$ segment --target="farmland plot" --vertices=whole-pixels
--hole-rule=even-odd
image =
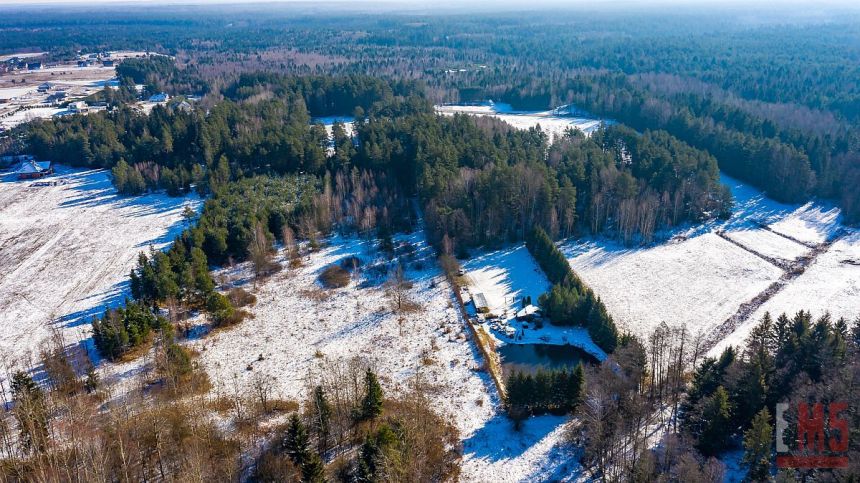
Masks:
[[[668,243],[644,249],[629,249],[610,242],[585,242],[569,243],[561,246],[573,268],[604,302],[620,328],[645,338],[663,321],[671,327],[687,326],[691,333],[709,330],[733,314],[740,304],[753,297],[778,279],[782,273],[779,268],[711,233],[675,243]]]
[[[564,243],[562,247],[574,269],[600,296],[620,327],[646,338],[660,322],[666,322],[670,326],[686,326],[690,334],[716,334],[727,339],[714,345],[712,353],[729,344],[741,344],[752,326],[768,310],[772,313],[792,312],[803,308],[821,312],[829,307],[838,316],[849,316],[860,307],[860,268],[849,261],[857,258],[857,231],[841,226],[839,210],[824,202],[812,202],[801,205],[787,205],[773,201],[754,188],[724,175],[720,179],[731,188],[736,204],[729,220],[716,220],[700,225],[680,227],[664,235],[669,241],[646,247],[624,247],[614,242],[596,238]],[[800,275],[787,273],[799,263],[803,266]]]
[[[135,266],[139,251],[164,248],[184,227],[182,215],[185,205],[198,210],[201,203],[197,197],[173,198],[158,194],[129,198],[118,196],[111,184],[107,171],[60,169],[57,175],[41,180],[52,185],[40,186],[35,181],[17,181],[12,174],[4,175],[0,184],[0,308],[0,351],[6,362],[12,364],[37,351],[40,345],[56,328],[67,342],[73,344],[89,338],[91,317],[102,313],[105,307],[120,304],[128,294],[128,272]]]

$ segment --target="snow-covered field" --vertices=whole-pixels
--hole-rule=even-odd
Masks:
[[[767,230],[762,228],[756,229],[744,229],[727,232],[726,236],[735,241],[763,255],[774,258],[793,261],[809,252],[810,248]]]
[[[0,126],[1,126],[7,129],[11,129],[19,124],[39,119],[48,119],[56,115],[69,112],[66,108],[46,107],[39,107],[26,110],[20,110],[0,120]]]
[[[18,87],[14,87],[0,88],[0,99],[6,100],[22,96],[31,92],[35,92],[37,89],[37,85],[29,85],[31,86]]]
[[[645,339],[662,321],[675,328],[685,324],[692,333],[709,330],[733,314],[740,304],[752,298],[779,278],[782,272],[779,268],[710,232],[679,243],[668,243],[642,249],[629,249],[611,242],[580,241],[565,244],[562,248],[574,269],[602,300],[619,326]]]
[[[740,345],[767,311],[774,318],[783,313],[790,316],[801,310],[811,311],[813,316],[818,317],[829,311],[834,320],[843,316],[850,322],[860,316],[860,232],[854,231],[837,241],[798,277],[783,290],[763,305],[740,327],[731,335],[715,346],[711,353],[716,355],[729,345]],[[852,259],[857,265],[847,262]]]
[[[724,342],[716,346],[715,351],[729,344],[741,344],[752,326],[768,309],[771,313],[794,312],[802,308],[818,313],[829,309],[834,316],[855,317],[860,314],[860,267],[842,261],[860,258],[860,236],[857,231],[843,227],[840,222],[839,210],[826,202],[811,202],[801,205],[786,205],[771,200],[754,188],[724,175],[721,180],[732,189],[736,202],[733,216],[728,220],[717,220],[701,225],[685,226],[664,234],[668,241],[645,247],[627,247],[600,237],[566,242],[561,245],[573,268],[600,296],[620,327],[645,338],[662,322],[678,327],[684,324],[691,335],[708,333],[738,311],[741,304],[748,302],[783,276],[785,271],[765,259],[793,261],[812,252],[811,247],[843,233],[848,234],[822,254],[800,275],[758,309]],[[718,236],[719,231],[740,246]]]
[[[558,450],[564,419],[547,417],[527,421],[523,433],[514,432],[509,420],[501,412],[497,394],[487,373],[480,369],[480,357],[459,314],[453,295],[420,232],[395,237],[395,243],[408,242],[416,249],[407,266],[406,276],[413,284],[408,297],[422,306],[420,311],[403,314],[402,330],[391,300],[371,267],[382,260],[370,240],[336,237],[328,239],[324,248],[303,258],[302,268],[285,270],[260,283],[255,292],[259,300],[250,310],[254,317],[233,328],[212,333],[189,343],[200,352],[199,360],[208,373],[217,391],[230,391],[235,383],[247,387],[259,373],[271,379],[275,396],[300,401],[306,398],[310,376],[329,361],[360,357],[376,368],[386,391],[393,394],[406,390],[417,379],[431,388],[430,397],[436,410],[455,421],[464,443],[463,481],[518,481],[534,479],[558,466],[560,460],[548,454]],[[356,255],[364,262],[360,273],[347,287],[322,291],[316,279],[326,266]],[[252,289],[247,264],[215,274]]]
[[[512,109],[510,105],[503,103],[489,103],[481,105],[444,105],[436,106],[436,112],[445,115],[453,115],[459,113],[480,116],[491,116],[499,119],[517,129],[527,129],[539,125],[543,131],[549,134],[551,139],[563,135],[568,128],[578,128],[586,134],[590,133],[597,129],[603,121],[595,118],[573,114],[568,111],[517,111]]]
[[[34,181],[18,181],[8,172],[0,178],[0,314],[0,353],[5,363],[12,364],[37,351],[40,345],[55,329],[61,332],[67,345],[90,339],[90,319],[103,311],[106,305],[117,305],[127,295],[128,272],[136,263],[138,253],[152,246],[159,249],[167,245],[185,227],[181,214],[186,205],[198,209],[201,203],[197,198],[171,198],[164,195],[149,195],[133,198],[119,197],[109,181],[109,172],[102,170],[79,170],[60,167],[57,175],[39,181],[59,182],[54,186],[34,186]]]

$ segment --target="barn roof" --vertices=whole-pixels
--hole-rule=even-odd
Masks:
[[[20,162],[21,163],[16,171],[17,174],[30,174],[39,173],[50,169],[51,163],[50,161],[41,161],[28,160]]]
[[[483,293],[477,293],[473,295],[473,301],[476,308],[489,308],[487,300]]]
[[[533,315],[538,312],[538,307],[533,305],[529,304],[517,312],[516,315],[517,318],[525,318]]]

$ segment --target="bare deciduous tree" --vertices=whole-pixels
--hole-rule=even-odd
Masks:
[[[264,228],[261,223],[257,223],[255,227],[249,248],[249,254],[254,270],[255,281],[254,286],[255,290],[259,276],[269,270],[271,263],[271,245]]]

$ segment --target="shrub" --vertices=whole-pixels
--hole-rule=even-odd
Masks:
[[[350,282],[350,273],[342,267],[338,265],[330,265],[324,270],[319,277],[320,282],[327,288],[338,288],[345,287]]]
[[[360,258],[356,256],[350,256],[345,258],[340,261],[340,267],[350,272],[362,265],[362,262]]]
[[[255,304],[257,300],[256,296],[244,289],[238,287],[230,290],[227,295],[228,300],[234,307],[239,308]]]
[[[207,309],[210,314],[213,328],[217,328],[235,325],[239,323],[251,314],[243,310],[236,310],[231,303],[229,298],[217,292],[212,292],[207,299]]]

